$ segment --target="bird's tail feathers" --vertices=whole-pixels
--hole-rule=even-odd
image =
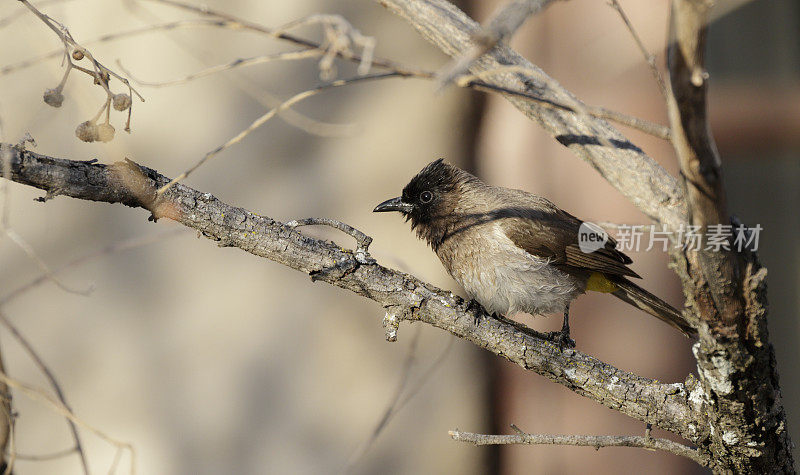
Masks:
[[[688,337],[696,336],[697,331],[687,323],[679,311],[659,298],[624,277],[619,277],[612,280],[620,288],[613,292],[612,295],[656,317],[674,327],[682,332]]]

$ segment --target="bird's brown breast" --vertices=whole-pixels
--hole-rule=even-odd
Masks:
[[[584,281],[551,265],[548,259],[533,255],[516,246],[506,235],[502,228],[502,220],[493,220],[472,225],[442,241],[435,251],[449,274],[463,287],[470,297],[476,299],[488,312],[506,314],[520,311],[536,314],[562,312],[567,304],[585,289]]]

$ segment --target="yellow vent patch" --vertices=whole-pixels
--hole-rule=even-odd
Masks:
[[[620,288],[610,280],[603,274],[599,272],[593,272],[589,277],[587,281],[586,290],[607,293],[612,293]]]

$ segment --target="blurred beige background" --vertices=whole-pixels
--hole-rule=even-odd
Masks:
[[[341,473],[371,433],[394,394],[414,334],[420,332],[408,385],[414,387],[449,346],[444,361],[351,469],[356,473],[698,473],[694,464],[663,454],[638,450],[546,447],[475,448],[450,441],[447,429],[506,433],[511,422],[530,432],[618,434],[643,433],[644,426],[487,354],[433,328],[402,326],[397,344],[384,341],[380,306],[236,249],[221,248],[188,232],[151,245],[106,256],[62,274],[71,287],[96,286],[90,298],[68,294],[47,282],[2,309],[31,341],[61,381],[73,409],[84,421],[136,446],[138,473]],[[493,184],[522,188],[546,196],[580,218],[643,224],[646,219],[595,173],[501,99],[456,89],[437,95],[429,82],[394,79],[328,91],[299,105],[296,110],[320,120],[357,124],[357,132],[347,137],[317,138],[275,119],[195,172],[185,183],[225,201],[282,221],[315,215],[338,218],[375,237],[372,254],[383,263],[460,293],[433,255],[398,216],[372,215],[374,204],[397,195],[407,179],[438,156],[468,168]],[[731,207],[746,223],[763,225],[762,256],[770,272],[771,321],[791,430],[798,441],[800,374],[788,363],[797,359],[800,219],[797,215],[800,137],[800,6],[790,0],[756,1],[714,22],[709,48],[714,127],[725,162]],[[0,116],[3,140],[15,142],[27,131],[37,139],[39,152],[72,159],[96,158],[107,164],[125,157],[173,176],[266,112],[241,87],[246,83],[285,99],[320,82],[313,61],[266,64],[166,88],[139,88],[148,101],[134,104],[132,135],[122,133],[123,116],[112,117],[118,136],[108,144],[84,144],[74,137],[75,126],[95,114],[104,96],[83,77],[71,77],[62,109],[52,109],[41,101],[42,92],[58,83],[62,71],[56,58],[0,78]],[[657,87],[617,14],[602,1],[561,1],[528,23],[512,41],[515,47],[585,101],[665,123],[665,112]],[[112,243],[179,228],[171,222],[148,223],[145,211],[58,198],[43,205],[32,200],[42,193],[15,184],[10,187],[10,223],[53,268]],[[668,327],[606,296],[585,296],[573,306],[573,334],[580,349],[627,370],[668,381],[683,380],[692,369],[689,342]],[[89,48],[112,69],[116,58],[143,80],[167,80],[234,59],[287,50],[293,47],[249,33],[206,28],[152,33]],[[210,6],[272,27],[319,12],[343,14],[363,34],[376,37],[378,55],[432,70],[448,61],[407,25],[372,1],[306,1],[290,2],[209,2]],[[43,6],[42,10],[65,23],[78,41],[157,22],[193,17],[189,14],[152,4],[77,0]],[[40,403],[16,395],[18,452],[38,455],[70,447],[69,431],[61,418]],[[0,67],[58,48],[56,37],[29,14],[0,29]],[[667,2],[621,2],[651,51],[660,52],[665,34]],[[646,287],[677,306],[681,301],[679,285],[660,252],[633,255]],[[0,295],[39,275],[36,265],[7,238],[0,240]],[[44,387],[46,383],[8,333],[0,333],[6,367],[12,377]],[[54,461],[18,461],[19,474],[80,473],[76,456]],[[83,438],[92,471],[106,471],[114,456],[113,447],[84,429]],[[674,173],[676,161],[665,143],[625,130],[635,142]],[[500,2],[461,2],[477,19],[485,19]],[[350,238],[325,229],[302,230],[350,246]],[[557,329],[561,319],[522,319],[538,329]],[[13,1],[0,5],[0,19],[21,8]],[[353,65],[339,63],[340,78],[355,74]],[[318,30],[306,27],[302,34],[319,38]]]

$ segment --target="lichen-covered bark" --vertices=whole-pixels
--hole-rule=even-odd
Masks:
[[[696,440],[702,450],[710,455],[711,466],[716,473],[794,473],[794,463],[791,450],[792,444],[786,426],[786,415],[782,404],[773,346],[769,343],[767,328],[766,269],[760,266],[755,256],[749,254],[742,279],[744,304],[741,322],[720,332],[706,324],[700,326],[700,339],[693,348],[698,367],[699,381],[693,386],[687,385],[691,402],[695,408],[708,414],[709,429],[705,438]],[[707,289],[696,268],[692,274],[684,274],[690,288]]]
[[[699,408],[709,414],[710,431],[706,440],[698,441],[711,456],[712,468],[719,473],[794,473],[790,436],[785,426],[786,419],[781,399],[774,353],[768,338],[767,324],[766,269],[761,266],[754,252],[736,250],[731,243],[730,249],[688,251],[674,255],[687,299],[699,322],[699,342],[693,347],[700,381],[693,393]],[[708,0],[674,0],[672,4],[667,55],[670,75],[668,107],[674,147],[684,180],[688,222],[704,231],[713,225],[736,225],[728,215],[721,163],[708,123],[706,107],[707,74],[704,68],[706,30],[712,2]]]

